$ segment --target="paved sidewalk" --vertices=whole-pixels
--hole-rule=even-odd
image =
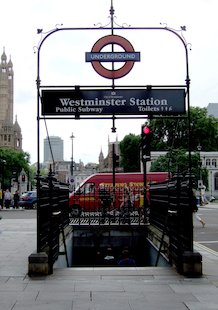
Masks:
[[[54,269],[52,276],[29,278],[27,274],[28,266],[28,257],[36,248],[36,219],[5,219],[0,220],[0,243],[1,247],[0,256],[0,310],[113,310],[203,310],[218,309],[218,253],[207,249],[201,245],[195,244],[196,249],[203,255],[203,278],[186,278],[176,273],[173,268],[150,267],[112,268],[78,268]]]

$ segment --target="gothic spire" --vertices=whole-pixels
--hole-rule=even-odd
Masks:
[[[5,46],[3,49],[3,53],[1,57],[1,60],[3,64],[6,64],[7,58],[6,54],[5,53]]]

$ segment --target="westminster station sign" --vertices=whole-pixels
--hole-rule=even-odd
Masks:
[[[46,88],[41,89],[41,114],[44,116],[53,116],[60,117],[73,116],[78,117],[86,116],[102,118],[106,115],[111,116],[115,115],[118,116],[120,115],[145,117],[147,115],[177,115],[186,113],[186,91],[184,86],[167,88],[162,87],[136,87],[132,86],[128,87],[113,87],[104,89],[97,86],[93,88],[88,86],[86,88],[81,86],[65,89],[52,89]],[[85,61],[90,63],[95,71],[102,77],[113,80],[121,78],[127,75],[132,69],[136,61],[140,63],[141,57],[140,52],[136,52],[130,41],[119,35],[111,34],[99,38],[94,44],[90,52],[85,52]],[[115,70],[113,65],[111,69],[104,66],[105,62],[113,62],[123,63],[120,68]],[[121,52],[113,51],[116,44],[124,50]],[[111,52],[103,51],[106,46],[111,46]]]
[[[54,115],[58,116],[77,115],[88,115],[92,116],[95,115],[99,116],[108,115],[158,115],[181,114],[185,113],[185,89],[153,89],[149,90],[145,89],[117,89],[113,90],[109,89],[91,89],[86,90],[80,89],[76,90],[42,90],[42,115]]]

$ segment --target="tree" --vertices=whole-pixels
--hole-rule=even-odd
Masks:
[[[121,160],[121,165],[123,168],[125,173],[126,172],[133,172],[140,171],[140,136],[137,136],[133,134],[130,134],[125,136],[123,140],[120,142]]]
[[[153,137],[151,145],[153,151],[161,151],[173,149],[182,148],[188,150],[189,148],[189,137],[190,141],[191,150],[196,151],[199,144],[201,145],[203,151],[218,151],[218,123],[217,119],[212,116],[207,116],[207,108],[191,107],[190,110],[190,137],[189,134],[188,121],[187,114],[185,118],[158,118],[150,120],[150,124],[152,131]]]
[[[167,171],[173,175],[180,174],[184,176],[189,172],[189,161],[188,154],[186,150],[180,148],[166,153],[167,154],[161,156],[151,164],[151,171]],[[208,183],[208,172],[206,168],[202,168],[200,164],[200,162],[199,153],[195,153],[191,154],[191,159],[192,173],[194,176],[194,180],[197,185],[198,179],[199,181],[202,176],[203,182],[207,187]]]
[[[10,187],[12,177],[13,178],[17,178],[23,168],[28,175],[29,171],[29,160],[30,156],[29,154],[22,151],[13,150],[13,149],[0,148],[0,179],[1,183],[5,183],[2,185],[9,187]]]
[[[188,170],[189,160],[188,153],[190,144],[192,153],[191,160],[192,173],[196,174],[196,182],[199,177],[199,168],[205,185],[207,182],[207,169],[200,167],[199,160],[198,145],[201,145],[201,151],[218,151],[218,123],[217,119],[207,114],[207,108],[191,107],[190,110],[190,137],[189,134],[188,119],[186,114],[183,118],[170,117],[164,117],[151,119],[149,125],[152,131],[151,150],[154,151],[164,151],[168,152],[166,156],[160,158],[156,161],[152,163],[152,171],[171,171],[173,174],[179,172],[185,174]],[[132,169],[140,170],[140,136],[129,134],[122,140],[120,144],[122,147],[121,154],[124,171],[133,171]],[[137,168],[133,165],[137,162]],[[131,142],[135,140],[136,144]]]

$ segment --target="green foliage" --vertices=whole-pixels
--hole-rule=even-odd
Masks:
[[[137,136],[133,134],[128,134],[130,135],[125,136],[123,140],[120,142],[121,160],[121,165],[123,168],[125,173],[126,172],[133,172],[140,171],[140,146],[139,148],[140,142],[140,136]]]
[[[174,150],[166,153],[166,155],[162,156],[161,156],[151,164],[151,171],[167,171],[174,175],[178,173],[184,176],[188,173],[189,169],[189,155],[186,150],[179,148],[181,149]],[[192,173],[194,176],[194,180],[197,185],[197,181],[201,178],[199,177],[202,176],[203,182],[207,187],[208,179],[208,172],[206,168],[202,168],[200,165],[199,154],[198,152],[191,154],[191,161]]]
[[[178,173],[186,174],[189,170],[189,157],[188,153],[190,144],[191,158],[191,164],[192,172],[198,181],[200,174],[203,178],[204,184],[207,185],[207,177],[208,172],[206,168],[200,167],[199,159],[198,146],[200,143],[202,151],[218,151],[218,122],[216,118],[207,114],[207,108],[191,107],[190,110],[190,129],[188,125],[188,115],[186,115],[182,118],[171,117],[173,118],[162,117],[151,119],[149,124],[151,128],[152,132],[151,151],[166,151],[168,155],[160,157],[157,161],[153,162],[151,167],[152,171],[169,171],[173,174]],[[140,171],[140,143],[141,137],[140,135],[136,136],[132,134],[128,134],[120,143],[122,160],[122,165],[125,171]]]
[[[22,151],[19,151],[11,149],[4,148],[0,148],[0,179],[1,183],[3,181],[5,185],[10,186],[11,180],[11,178],[17,177],[20,173],[23,168],[28,175],[29,169],[29,158],[30,158],[29,154]]]
[[[179,173],[183,172],[188,170],[188,156],[184,150],[182,149],[178,149],[171,152],[166,153],[166,155],[163,155],[161,156],[151,164],[151,171],[168,171],[172,173],[172,174]]]
[[[203,151],[218,151],[218,123],[216,118],[207,115],[207,108],[191,107],[190,110],[190,136],[189,134],[188,121],[187,114],[185,118],[157,118],[151,120],[150,124],[152,131],[153,137],[151,146],[153,151],[162,151],[172,149],[182,148],[188,150],[189,146],[189,137],[190,139],[190,145],[192,151],[196,151],[199,144],[201,145]]]

